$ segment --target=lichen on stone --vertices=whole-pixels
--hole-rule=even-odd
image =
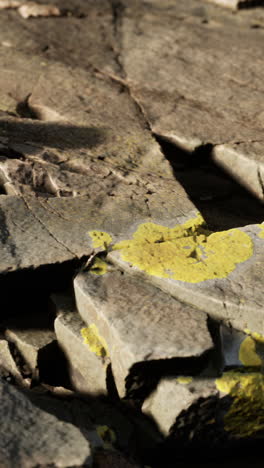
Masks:
[[[180,377],[176,377],[178,378],[176,379],[178,383],[185,385],[186,385],[192,382],[193,380],[194,379],[190,376],[178,376]]]
[[[219,232],[212,232],[206,228],[204,218],[200,214],[183,224],[170,228],[149,222],[140,225],[131,239],[122,241],[113,246],[113,250],[119,250],[122,259],[151,275],[193,283],[216,278],[224,278],[235,269],[236,265],[245,261],[251,257],[253,252],[253,244],[249,235],[237,229]]]
[[[252,332],[246,328],[245,332],[249,335],[243,341],[240,346],[239,355],[239,360],[246,366],[262,366],[264,362],[264,336],[256,332]]]
[[[92,247],[94,248],[98,248],[102,247],[106,249],[112,242],[112,237],[107,233],[102,231],[96,230],[92,230],[88,232],[88,233],[92,240]]]
[[[223,374],[223,376],[216,380],[216,386],[220,392],[228,394],[232,397],[232,402],[230,407],[224,418],[224,425],[226,430],[236,436],[241,437],[245,437],[252,436],[264,430],[264,375],[260,372],[256,372],[246,373],[230,371]]]
[[[98,257],[96,257],[90,269],[90,272],[93,274],[98,275],[102,275],[106,273],[107,273],[108,268],[108,264],[102,259]]]
[[[94,324],[92,324],[87,327],[82,328],[81,330],[81,334],[84,340],[84,343],[88,345],[89,349],[98,356],[102,358],[109,356],[109,354],[107,344],[105,340],[102,336],[100,336],[97,326]]]
[[[96,430],[99,436],[100,436],[104,443],[104,448],[107,448],[112,449],[114,444],[116,443],[116,435],[114,431],[109,427],[106,425],[98,425],[97,427],[96,425]]]

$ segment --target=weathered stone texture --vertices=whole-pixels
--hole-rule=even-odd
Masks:
[[[122,50],[121,59],[127,82],[132,94],[142,107],[154,133],[167,139],[184,149],[192,151],[198,147],[207,144],[218,145],[240,143],[252,144],[251,152],[244,153],[240,148],[233,148],[244,155],[254,173],[260,164],[255,156],[254,147],[255,140],[263,144],[263,110],[262,101],[263,85],[261,80],[262,72],[262,54],[263,28],[251,28],[251,24],[256,24],[263,19],[263,12],[252,13],[248,16],[240,14],[235,15],[203,2],[189,0],[184,2],[162,2],[152,1],[144,6],[134,3],[128,3],[122,20]],[[254,182],[249,173],[248,186],[259,198],[263,199],[263,191]],[[236,178],[244,182],[244,164],[237,165]],[[232,173],[233,161],[227,165],[219,159],[219,163],[225,167]],[[166,23],[166,35],[163,31]]]
[[[209,279],[198,282],[191,280],[190,282],[167,278],[157,275],[151,275],[151,281],[180,300],[198,307],[218,319],[224,320],[235,328],[242,330],[249,328],[250,330],[262,333],[264,332],[263,311],[263,271],[262,267],[263,261],[263,240],[260,226],[248,226],[240,230],[249,235],[253,242],[253,249],[251,255],[248,260],[237,264],[233,271],[224,278]],[[122,259],[122,250],[109,252],[109,258],[121,268],[132,273],[138,273],[139,269]],[[150,275],[142,274],[149,279]],[[222,257],[223,265],[226,260]]]
[[[56,467],[60,468],[72,466],[80,467],[85,463],[90,467],[92,463],[91,451],[89,443],[82,434],[81,431],[68,422],[61,421],[53,415],[34,406],[27,396],[15,387],[1,381],[0,389],[1,395],[1,409],[2,413],[1,424],[0,464],[7,468],[15,466],[23,468],[32,468],[36,466],[46,466],[52,464]]]
[[[21,383],[23,379],[10,351],[9,346],[7,341],[3,339],[0,339],[0,372],[1,376],[7,374],[8,377],[10,375],[15,378],[15,380]]]
[[[165,378],[160,381],[157,387],[145,401],[142,407],[142,411],[152,417],[157,421],[159,428],[164,435],[168,435],[168,434],[176,419],[182,410],[189,408],[190,405],[201,397],[205,397],[216,394],[218,393],[213,380],[205,379],[197,379],[188,383],[181,383],[175,378]]]
[[[133,365],[141,363],[142,367],[147,362],[170,359],[175,357],[194,356],[198,355],[212,346],[212,342],[207,327],[207,316],[203,312],[181,303],[149,284],[118,271],[113,271],[100,276],[93,274],[79,274],[74,281],[77,306],[80,314],[87,324],[94,323],[98,328],[100,334],[106,341],[115,380],[120,396],[124,396],[126,392],[126,379],[133,370]]]
[[[52,297],[57,309],[57,317],[54,324],[56,335],[60,346],[64,352],[68,362],[68,370],[71,382],[74,389],[80,392],[90,394],[100,394],[107,393],[106,382],[106,369],[108,364],[108,360],[96,355],[85,342],[80,331],[87,326],[81,319],[77,311],[72,304],[69,303],[69,298],[57,295]]]
[[[17,348],[32,371],[36,369],[38,365],[38,361],[39,351],[47,345],[53,342],[56,338],[55,333],[51,330],[46,330],[26,329],[23,330],[10,327],[10,328],[6,330],[5,335],[8,340],[15,344]]]

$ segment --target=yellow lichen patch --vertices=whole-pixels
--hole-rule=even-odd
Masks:
[[[98,434],[102,439],[104,442],[104,448],[112,448],[112,446],[116,441],[116,436],[114,431],[106,425],[99,425],[95,427]]]
[[[258,235],[260,238],[264,239],[264,221],[263,223],[258,225],[259,226],[261,230]]]
[[[120,250],[122,259],[128,262],[151,275],[194,283],[215,278],[224,278],[235,269],[236,265],[249,259],[253,252],[253,244],[251,238],[245,233],[237,229],[213,233],[206,228],[202,217],[199,213],[198,216],[181,225],[170,228],[152,223],[145,223],[140,225],[131,240],[124,240],[113,246],[113,250]]]
[[[229,409],[224,418],[225,429],[235,435],[241,437],[245,437],[253,435],[260,431],[264,431],[264,375],[259,372],[251,373],[225,372],[222,377],[216,380],[216,386],[218,390],[231,396],[233,400]]]
[[[188,384],[192,382],[193,378],[188,376],[180,376],[176,379],[178,383],[183,384]]]
[[[256,351],[256,343],[254,339],[250,336],[247,336],[240,346],[239,355],[239,360],[246,366],[261,366],[262,361],[261,360]]]
[[[264,336],[256,332],[252,332],[247,329],[245,331],[249,336],[245,338],[240,347],[239,354],[239,358],[242,363],[246,366],[261,366],[263,363],[263,357],[261,358],[262,354],[264,357]]]
[[[105,261],[98,257],[96,257],[90,269],[90,272],[93,274],[98,275],[102,275],[106,273],[107,273],[108,265]]]
[[[91,324],[90,326],[81,329],[81,334],[84,340],[84,343],[88,345],[89,349],[93,352],[98,356],[102,358],[103,358],[109,355],[108,350],[107,344],[104,338],[99,335],[98,329],[96,325],[95,324]]]
[[[92,240],[92,245],[94,248],[98,248],[102,247],[104,248],[108,247],[111,243],[112,242],[112,238],[108,233],[101,231],[95,230],[91,230],[93,231],[89,231],[88,233]]]

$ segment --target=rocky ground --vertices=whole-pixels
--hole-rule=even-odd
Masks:
[[[1,294],[0,345],[0,377],[1,409],[0,465],[6,468],[63,468],[84,467],[149,468],[205,466],[263,466],[263,455],[258,455],[264,439],[264,346],[263,271],[264,245],[263,60],[264,18],[263,1],[207,0],[57,0],[53,5],[15,0],[0,0],[0,272]]]

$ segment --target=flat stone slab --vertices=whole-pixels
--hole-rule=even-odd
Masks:
[[[15,344],[27,364],[32,371],[36,370],[38,366],[38,362],[39,352],[48,345],[53,342],[56,338],[55,332],[51,330],[21,329],[23,330],[10,327],[6,330],[5,335],[8,340]]]
[[[180,377],[178,378],[165,378],[160,381],[157,387],[144,402],[141,410],[146,414],[152,417],[157,421],[160,431],[167,436],[175,422],[178,415],[184,410],[188,408],[197,400],[202,397],[206,398],[207,397],[218,393],[213,379],[192,379],[192,377]]]
[[[96,348],[97,338],[92,327],[90,330],[89,341],[85,336],[85,331],[88,331],[89,327],[80,317],[75,307],[67,296],[53,295],[52,299],[56,306],[57,318],[55,319],[54,326],[58,342],[66,356],[69,366],[68,370],[70,379],[74,389],[82,393],[93,394],[107,394],[107,384],[106,380],[107,374],[107,366],[109,363],[107,356],[102,354],[99,344]]]
[[[262,225],[248,226],[244,228],[212,233],[203,229],[198,217],[181,225],[176,225],[173,229],[150,223],[141,224],[134,233],[129,235],[126,240],[113,245],[109,255],[109,259],[125,270],[142,276],[180,300],[193,305],[205,311],[215,318],[223,320],[235,328],[242,330],[246,328],[256,332],[263,333],[264,329],[263,314],[263,229]]]
[[[127,231],[129,227],[133,228],[133,223],[148,220],[152,218],[158,220],[161,216],[169,221],[172,217],[177,218],[195,212],[195,208],[187,196],[183,188],[175,180],[161,178],[151,174],[146,178],[138,173],[132,173],[129,181],[115,179],[108,185],[106,178],[97,185],[95,173],[93,181],[86,196],[70,197],[58,197],[45,198],[26,195],[16,196],[0,195],[0,211],[2,230],[0,241],[1,260],[0,271],[5,272],[21,268],[26,268],[66,261],[75,258],[80,258],[91,253],[88,231],[97,228],[103,230],[110,229],[113,235],[118,235],[123,231]]]
[[[129,388],[129,380],[134,378],[128,374],[139,373],[144,374],[144,365],[158,361],[157,372],[162,372],[162,361],[171,360],[171,365],[173,369],[173,358],[189,356],[198,356],[213,346],[207,327],[207,315],[200,311],[180,302],[151,285],[119,271],[109,271],[101,275],[94,274],[92,269],[91,273],[80,274],[75,278],[74,283],[76,302],[80,315],[87,324],[94,324],[107,345],[107,353],[111,360],[112,369],[116,385],[121,397],[125,396]],[[177,362],[175,366],[177,371]]]
[[[263,22],[264,14],[262,9],[248,12],[242,11],[233,16],[229,11],[205,2],[190,0],[184,2],[163,1],[152,0],[142,5],[128,3],[122,18],[122,50],[120,58],[126,77],[126,82],[132,94],[141,106],[153,132],[163,138],[188,151],[194,151],[199,147],[211,145],[217,149],[218,145],[234,145],[232,159],[218,156],[218,163],[239,180],[243,184],[245,180],[244,173],[248,171],[247,187],[263,201],[263,186],[253,177],[259,167],[263,173],[263,153],[257,156],[254,147],[255,142],[263,143],[263,107],[262,103],[263,85],[260,78],[263,73],[262,54],[263,28],[253,27]],[[243,151],[243,146],[235,146],[240,143],[249,145],[250,151]],[[251,57],[251,62],[254,66],[248,66],[248,57]],[[164,24],[166,24],[166,34],[164,34]],[[236,168],[233,172],[234,163]]]
[[[56,467],[65,468],[72,466],[82,467],[86,462],[87,466],[92,466],[92,459],[90,445],[79,429],[69,422],[62,421],[52,414],[43,410],[36,406],[31,402],[26,394],[15,387],[2,381],[0,383],[2,420],[1,427],[0,460],[0,465],[10,468],[14,466],[22,466],[26,468],[32,468],[36,466],[45,466],[52,464]]]

